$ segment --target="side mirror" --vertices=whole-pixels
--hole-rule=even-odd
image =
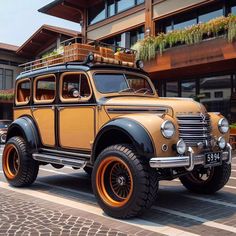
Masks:
[[[69,93],[71,97],[76,98],[80,98],[81,97],[79,91],[76,89],[74,88],[70,90]]]

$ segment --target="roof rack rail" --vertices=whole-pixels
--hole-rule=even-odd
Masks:
[[[139,66],[139,63],[136,63],[136,51],[134,50],[118,46],[107,44],[100,41],[88,39],[88,43],[86,44],[81,43],[82,39],[81,37],[78,37],[63,41],[58,49],[51,52],[39,59],[19,65],[23,68],[23,73],[30,72],[40,69],[45,68],[56,65],[72,62],[79,62],[83,65],[90,63],[95,63],[102,64],[100,63],[120,65],[131,67]]]

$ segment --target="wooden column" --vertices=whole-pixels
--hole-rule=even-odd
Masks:
[[[82,31],[82,37],[83,37],[82,41],[83,43],[87,43],[87,24],[88,26],[87,17],[87,9],[85,9],[87,8],[83,9],[82,14],[82,25],[81,23]]]
[[[148,36],[153,36],[155,33],[153,19],[153,8],[152,4],[153,0],[146,0],[145,3],[145,34],[146,38]]]

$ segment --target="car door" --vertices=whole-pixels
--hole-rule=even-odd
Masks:
[[[60,99],[61,103],[58,107],[58,122],[59,144],[61,148],[66,149],[86,150],[90,150],[95,136],[95,105],[91,104],[92,90],[88,79],[85,73],[81,72],[66,72],[61,75],[60,80]]]
[[[54,102],[56,97],[56,76],[53,74],[48,74],[50,75],[45,75],[35,78],[34,83],[34,103],[31,109],[32,114],[36,122],[39,132],[39,133],[43,146],[50,147],[54,147],[55,145],[55,106]]]

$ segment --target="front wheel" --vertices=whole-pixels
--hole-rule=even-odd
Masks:
[[[8,182],[13,186],[18,187],[22,187],[30,185],[34,182],[37,176],[39,168],[38,162],[36,161],[32,158],[30,153],[28,152],[27,145],[24,139],[20,137],[11,137],[7,142],[3,151],[2,164],[4,174]]]
[[[99,155],[95,163],[92,175],[92,182],[93,190],[99,204],[106,214],[116,218],[130,218],[141,214],[153,204],[156,198],[158,189],[158,179],[155,170],[150,168],[146,159],[138,156],[133,149],[133,148],[127,145],[115,145],[107,148]]]
[[[213,167],[205,169],[203,168],[196,170],[194,170],[190,173],[186,175],[180,177],[180,180],[185,187],[190,191],[195,193],[206,194],[212,194],[224,187],[224,186],[228,181],[230,177],[231,173],[231,165],[224,162],[223,162],[221,166]]]

